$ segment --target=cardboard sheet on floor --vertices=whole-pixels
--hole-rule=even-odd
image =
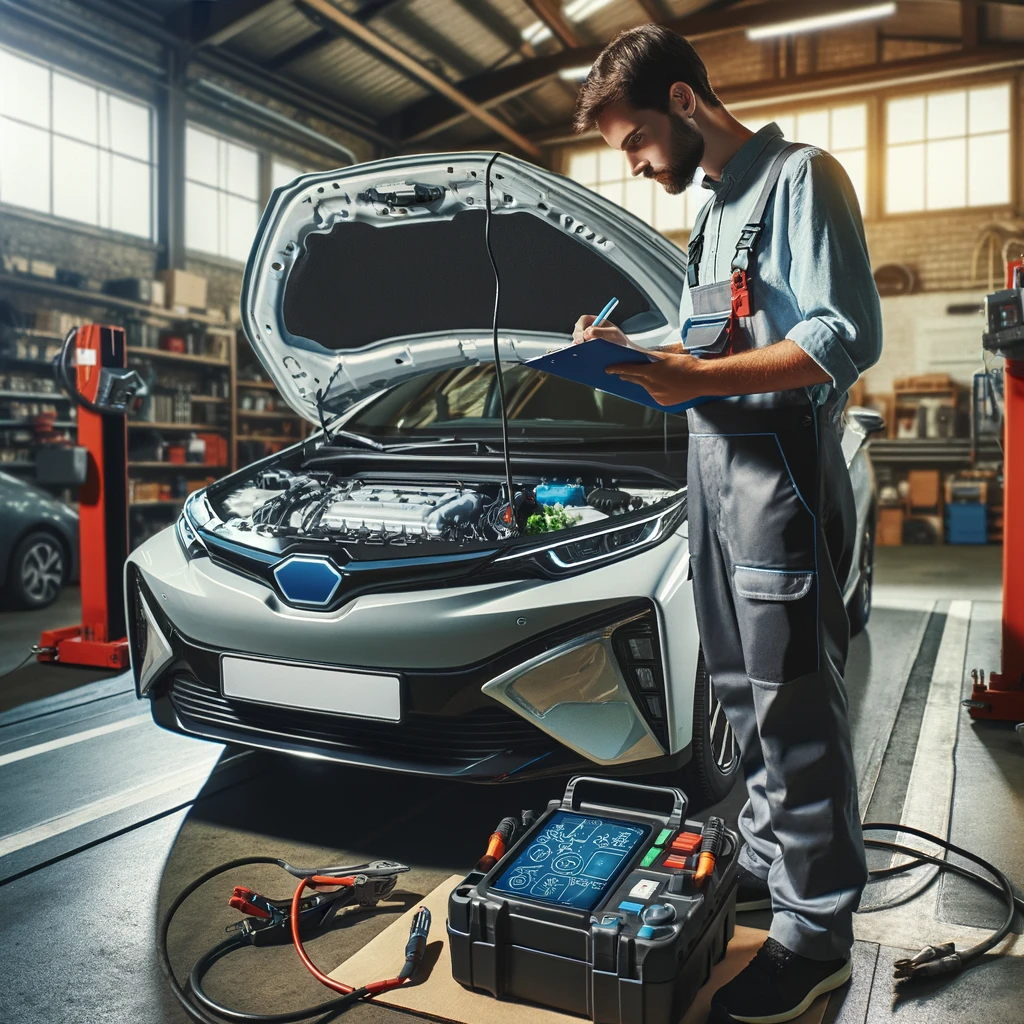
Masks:
[[[383,994],[373,1001],[435,1019],[463,1024],[508,1024],[512,1003],[465,989],[452,978],[445,926],[448,894],[464,879],[460,874],[451,877],[330,974],[332,978],[357,986],[395,975],[402,965],[412,917],[420,905],[426,906],[432,914],[432,926],[424,965],[430,967],[430,973],[420,983]],[[716,989],[736,975],[748,962],[765,938],[764,931],[737,926],[725,959],[714,968],[711,979],[682,1019],[681,1024],[701,1024],[706,1020],[711,996]],[[569,1024],[582,1018],[524,1003],[515,1003],[514,1018],[518,1024]],[[794,1024],[821,1024],[827,1003],[827,996],[821,996]]]

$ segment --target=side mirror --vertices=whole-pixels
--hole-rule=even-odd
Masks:
[[[854,406],[846,409],[846,414],[867,436],[885,430],[885,421],[881,414],[874,410],[859,406]]]

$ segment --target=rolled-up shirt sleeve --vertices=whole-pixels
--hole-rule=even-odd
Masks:
[[[871,270],[864,231],[855,193],[844,169],[831,155],[816,149],[796,165],[788,182],[788,231],[791,260],[788,280],[802,319],[787,333],[830,377],[837,392],[847,392],[863,371],[877,362],[881,352],[882,331],[880,303]]]

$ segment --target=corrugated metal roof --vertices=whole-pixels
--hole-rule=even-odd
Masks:
[[[523,43],[522,32],[538,20],[524,0],[396,0],[382,5],[374,0],[328,0],[340,10],[363,21],[367,28],[455,85],[494,68],[560,50],[561,43],[550,35],[532,47]],[[298,2],[269,4],[266,13],[225,45],[258,65],[273,67],[274,61],[305,41],[320,39],[322,43],[289,63],[282,73],[298,80],[322,96],[327,103],[334,99],[375,118],[384,118],[432,94],[412,73],[397,67],[363,41],[355,41]],[[574,107],[575,85],[548,78],[529,91],[494,108],[494,113],[525,132],[568,121]],[[620,29],[643,22],[646,17],[636,0],[611,0],[576,25],[583,45],[611,38]],[[468,115],[436,139],[439,145],[493,137],[493,131]],[[662,0],[666,10],[679,16],[707,6],[712,0]],[[558,0],[563,7],[572,0]]]
[[[289,73],[328,95],[336,95],[350,105],[376,116],[388,114],[427,95],[426,88],[391,65],[348,39],[338,39],[326,47],[292,65]]]
[[[272,5],[265,16],[229,41],[231,47],[257,63],[266,62],[317,32],[316,26],[294,5]]]

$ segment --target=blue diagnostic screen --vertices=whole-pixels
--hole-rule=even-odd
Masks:
[[[519,897],[587,911],[592,910],[608,891],[637,848],[650,835],[650,827],[606,818],[589,817],[558,810],[529,844],[491,885],[491,889]]]

